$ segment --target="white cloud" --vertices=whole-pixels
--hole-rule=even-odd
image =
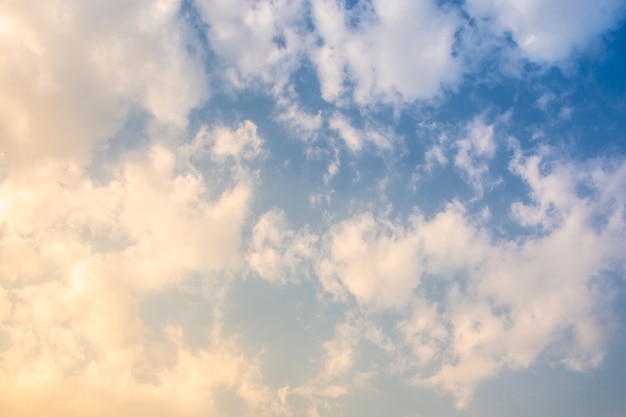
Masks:
[[[447,164],[448,160],[445,154],[445,148],[440,144],[435,144],[428,149],[425,153],[425,168],[429,173],[432,172],[433,168],[435,164],[439,165],[443,165]]]
[[[470,15],[480,19],[485,19],[489,29],[501,34],[508,32],[526,57],[534,61],[550,63],[561,61],[568,57],[573,50],[583,50],[597,36],[617,24],[624,11],[624,4],[619,0],[601,0],[597,2],[590,2],[583,0],[553,1],[547,2],[539,0],[517,0],[504,2],[491,0],[469,0],[464,3]]]
[[[371,215],[362,215],[340,223],[329,232],[326,246],[327,256],[319,262],[318,271],[322,284],[326,290],[340,297],[347,291],[354,296],[359,303],[368,304],[378,307],[389,307],[400,306],[409,301],[413,290],[418,284],[421,271],[421,261],[419,255],[419,241],[408,233],[401,225],[377,222]]]
[[[542,226],[538,234],[530,228],[527,236],[509,240],[492,236],[483,217],[469,215],[460,203],[451,204],[432,218],[413,216],[408,225],[367,214],[355,216],[332,228],[326,237],[325,256],[318,261],[318,274],[324,289],[341,300],[349,293],[367,310],[396,309],[412,305],[413,315],[399,322],[399,327],[415,357],[416,383],[440,388],[454,393],[460,407],[467,405],[477,384],[498,374],[503,368],[518,369],[529,367],[542,355],[576,370],[598,366],[602,359],[612,320],[606,311],[609,295],[602,291],[601,278],[604,271],[623,267],[621,259],[626,248],[624,213],[625,164],[600,160],[583,163],[563,162],[544,150],[543,155],[522,156],[518,153],[511,163],[511,170],[529,185],[532,204],[513,204],[512,212],[521,225]],[[491,153],[493,148],[480,134],[475,137],[480,152]]]
[[[597,366],[603,357],[604,343],[611,325],[604,310],[608,297],[593,282],[619,261],[624,249],[623,192],[611,197],[606,196],[606,183],[624,182],[623,165],[616,169],[598,161],[585,165],[557,162],[549,173],[540,173],[536,156],[514,161],[514,169],[531,186],[531,196],[539,208],[551,205],[551,212],[539,210],[533,220],[546,226],[550,232],[542,237],[515,242],[467,242],[482,251],[482,257],[469,265],[467,289],[452,287],[445,302],[451,326],[451,353],[455,359],[446,364],[434,375],[421,382],[438,386],[456,393],[460,405],[466,404],[476,383],[495,374],[504,367],[515,369],[528,367],[542,354],[554,355],[574,370]],[[580,197],[575,189],[584,182],[592,189],[590,196]],[[620,219],[602,226],[593,226],[598,218]],[[569,337],[566,329],[572,329]]]
[[[303,109],[301,107],[297,100],[280,96],[277,100],[278,110],[278,114],[276,118],[280,123],[288,128],[290,135],[305,142],[311,142],[315,140],[317,134],[320,130],[322,126],[322,119],[321,112],[314,113],[310,113]],[[291,95],[296,95],[292,91]]]
[[[323,342],[322,347],[323,354],[314,362],[319,363],[316,375],[301,385],[294,387],[291,394],[308,399],[313,404],[323,403],[329,409],[338,408],[340,398],[352,394],[368,385],[368,383],[377,372],[377,364],[371,363],[364,365],[366,359],[359,348],[366,342],[381,349],[393,350],[393,345],[385,335],[376,327],[363,318],[359,313],[348,312],[344,320],[336,324],[333,337]]]
[[[330,128],[337,131],[344,142],[347,148],[354,152],[360,150],[363,146],[363,141],[362,134],[349,123],[347,119],[339,115],[335,115],[334,117],[330,119],[329,124]]]
[[[488,161],[493,158],[496,147],[493,136],[494,124],[486,125],[481,117],[477,117],[467,125],[467,137],[459,140],[454,144],[459,148],[454,161],[456,167],[460,168],[464,174],[466,181],[480,194],[482,193],[485,181],[489,168]]]
[[[379,101],[401,103],[432,97],[458,82],[464,68],[450,52],[462,18],[430,1],[362,2],[349,12],[333,1],[195,1],[207,26],[207,39],[213,51],[210,67],[241,89],[257,83],[272,87],[278,98],[276,119],[309,147],[327,126],[331,132],[330,146],[311,149],[329,158],[320,175],[326,187],[309,194],[311,206],[323,208],[325,234],[290,227],[287,214],[278,207],[257,217],[250,212],[260,174],[248,168],[268,152],[254,122],[247,120],[234,127],[202,126],[190,143],[181,144],[191,111],[209,96],[203,41],[180,14],[180,0],[80,2],[24,0],[0,6],[0,338],[0,391],[0,411],[9,415],[191,416],[224,414],[218,396],[231,396],[247,416],[294,415],[288,400],[300,395],[311,415],[323,414],[332,402],[363,386],[381,364],[362,365],[364,341],[394,359],[386,372],[415,372],[413,382],[453,392],[461,406],[468,403],[477,384],[503,370],[529,368],[542,356],[578,371],[600,364],[612,322],[601,283],[604,272],[624,268],[626,164],[620,159],[566,162],[544,147],[535,155],[525,155],[517,148],[509,170],[526,184],[530,194],[511,205],[511,219],[524,233],[514,238],[497,238],[485,217],[456,201],[429,217],[417,213],[404,220],[376,210],[376,200],[335,225],[334,200],[350,200],[326,188],[342,166],[342,151],[354,156],[368,147],[382,153],[397,150],[393,131],[367,120],[359,126],[332,107],[314,111],[299,103],[291,75],[309,58],[320,79],[322,97],[338,107],[349,101],[366,107]],[[319,307],[328,301],[318,296],[315,314],[351,308],[363,315],[335,325],[333,336],[311,335],[320,345],[311,378],[275,390],[264,384],[260,359],[249,356],[256,346],[243,346],[225,325],[217,294],[222,294],[234,277],[251,273],[272,284],[309,282],[345,304]],[[465,3],[472,16],[491,18],[483,23],[500,34],[509,30],[527,58],[545,62],[559,61],[614,23],[618,3],[602,0],[603,12],[575,0],[561,21],[549,19],[555,6],[526,1],[504,3],[470,0]],[[426,153],[426,169],[453,162],[472,186],[480,191],[497,149],[493,128],[480,116],[467,125],[467,135],[454,144],[443,139]],[[142,311],[147,298],[179,290],[193,280],[207,292],[198,294],[214,312],[201,329],[151,322]],[[122,131],[131,114],[147,114],[152,125],[115,149],[97,146]],[[306,326],[333,328],[332,314],[317,321],[308,315]],[[205,343],[188,346],[189,331],[206,336]],[[397,325],[381,328],[374,323],[379,313]],[[553,105],[546,95],[536,105],[545,110]],[[378,182],[383,189],[392,175]]]
[[[334,156],[333,160],[329,164],[326,173],[323,178],[324,180],[324,184],[327,185],[334,176],[338,174],[340,169],[341,163],[339,156],[339,150],[335,148],[334,152]]]
[[[224,127],[214,127],[209,129],[205,126],[200,129],[191,145],[188,151],[190,155],[203,151],[202,147],[209,147],[211,156],[214,160],[220,161],[226,158],[231,158],[238,162],[257,158],[263,154],[263,140],[257,135],[257,126],[252,122],[247,120],[242,123],[234,130]]]
[[[253,228],[250,244],[246,258],[249,267],[265,280],[272,282],[282,282],[297,281],[309,275],[307,265],[313,257],[318,238],[306,230],[296,231],[290,230],[287,226],[284,212],[276,209],[264,214]]]
[[[197,1],[203,18],[208,23],[208,40],[213,50],[220,58],[226,72],[226,77],[237,87],[245,87],[257,81],[269,84],[278,92],[287,83],[290,72],[298,65],[299,54],[305,40],[300,32],[299,25],[304,16],[304,4],[300,1],[272,1],[266,0],[260,1],[240,0],[229,2],[210,0]]]
[[[339,101],[350,92],[348,86],[353,85],[352,96],[358,104],[366,104],[380,100],[390,102],[408,102],[421,98],[431,98],[439,92],[442,85],[452,85],[456,83],[460,74],[459,62],[452,56],[452,44],[460,19],[453,14],[444,12],[431,1],[398,1],[393,3],[374,1],[365,6],[361,3],[351,11],[342,10],[340,3],[325,0],[313,2],[312,7],[317,34],[324,43],[310,53],[320,79],[323,99],[332,102]],[[356,26],[352,28],[351,20],[357,20]]]
[[[393,135],[390,131],[379,126],[372,126],[368,125],[363,129],[358,129],[354,127],[346,117],[336,113],[328,121],[330,128],[338,133],[345,145],[350,151],[355,152],[362,150],[366,143],[370,143],[374,145],[375,149],[380,150],[390,150],[393,145]]]

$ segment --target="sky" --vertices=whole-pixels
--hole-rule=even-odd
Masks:
[[[139,0],[0,0],[0,412],[1,416],[300,417],[622,417],[626,415],[626,4],[623,0]]]

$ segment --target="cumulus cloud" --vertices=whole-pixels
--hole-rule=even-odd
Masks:
[[[417,106],[401,106],[437,96],[462,82],[467,56],[476,52],[462,37],[468,27],[490,40],[512,38],[525,59],[545,63],[561,62],[616,22],[624,8],[619,2],[548,4],[528,0],[507,2],[363,1],[349,7],[335,1],[238,0],[65,2],[27,0],[0,4],[0,391],[0,413],[8,415],[91,415],[166,416],[233,415],[284,416],[332,414],[332,405],[363,387],[379,372],[410,377],[412,383],[453,393],[460,407],[468,405],[478,384],[506,369],[525,369],[543,359],[581,372],[601,364],[612,323],[604,275],[624,269],[626,163],[618,157],[573,162],[539,142],[530,154],[511,138],[507,150],[498,148],[496,129],[483,115],[461,124],[462,134],[442,133],[439,141],[426,150],[418,143],[397,159],[414,165],[414,152],[424,152],[424,169],[434,176],[434,167],[455,169],[479,196],[469,202],[450,200],[425,213],[388,200],[361,201],[349,188],[361,186],[357,157],[370,152],[392,160],[405,150],[394,132],[409,131]],[[248,308],[226,299],[229,288],[276,284],[275,293],[301,283],[317,292],[294,307],[312,349],[301,374],[268,384],[262,346],[246,345],[249,328],[230,328],[225,305]],[[283,172],[317,175],[319,188],[301,190],[311,204],[298,215],[303,227],[292,227],[289,213],[268,199],[254,202],[275,184],[262,184],[270,150],[283,145],[279,124],[300,141],[289,143],[291,165],[282,165]],[[493,224],[479,198],[490,182],[492,161],[510,151],[509,169],[523,187],[501,224]],[[271,90],[272,110],[237,105],[259,86]],[[384,163],[384,177],[368,176],[367,193],[406,174]],[[189,308],[191,292],[200,299],[201,312],[192,324],[172,312]],[[157,302],[158,318],[149,315],[150,300],[181,295],[185,303]],[[197,112],[210,96],[209,84],[228,91]],[[544,113],[554,107],[549,93],[536,102]],[[350,185],[339,171],[354,167],[357,179]],[[244,120],[238,124],[205,124],[211,119]],[[573,105],[562,110],[563,119],[581,111]],[[369,360],[372,349],[390,361]],[[270,147],[259,132],[272,132]],[[257,123],[245,117],[271,116]]]
[[[602,0],[598,2],[589,2],[582,0],[545,2],[538,0],[520,0],[505,2],[489,0],[467,0],[465,6],[471,15],[484,21],[490,30],[500,34],[509,33],[525,57],[531,60],[544,63],[552,63],[564,60],[575,50],[583,50],[597,36],[617,24],[624,12],[624,3],[618,0]]]
[[[218,0],[201,0],[196,3],[204,20],[208,25],[208,39],[213,51],[219,56],[226,71],[225,75],[235,87],[242,87],[258,82],[273,84],[273,88],[279,90],[287,83],[289,75],[297,66],[300,52],[306,39],[301,32],[300,25],[304,15],[304,1],[257,1],[243,0],[224,3]]]
[[[343,297],[346,291],[354,296],[359,303],[383,307],[400,306],[410,300],[412,291],[418,284],[422,266],[418,255],[419,243],[415,236],[409,235],[402,226],[391,223],[379,223],[370,215],[364,214],[337,225],[329,234],[326,248],[328,255],[318,263],[318,273],[324,288],[338,297]]]
[[[22,364],[29,364],[28,369],[13,370],[15,362],[5,361],[6,369],[0,377],[0,385],[6,394],[0,401],[0,407],[6,415],[25,415],[104,416],[112,414],[127,416],[145,415],[166,416],[174,414],[189,417],[222,412],[217,408],[218,392],[230,392],[242,401],[247,411],[261,415],[270,415],[272,393],[260,382],[258,364],[242,354],[238,345],[232,340],[214,335],[209,345],[200,350],[192,350],[183,343],[180,328],[173,327],[168,330],[168,342],[173,354],[173,365],[169,366],[159,361],[151,362],[150,366],[157,371],[157,382],[138,382],[132,374],[132,362],[142,358],[142,353],[137,347],[125,352],[118,349],[110,352],[113,356],[108,363],[101,358],[88,355],[84,369],[75,367],[64,374],[55,368],[59,360],[52,355],[66,352],[50,348],[39,352],[38,359],[19,357],[13,349],[5,354],[8,358],[20,360]],[[56,326],[45,330],[38,326],[31,328],[32,332],[48,332],[41,337],[58,342],[72,342],[73,328],[62,329]],[[8,376],[7,371],[20,373]]]
[[[295,231],[288,228],[285,213],[277,208],[264,214],[258,221],[254,227],[246,259],[250,269],[266,280],[272,282],[282,282],[297,281],[309,275],[307,266],[314,255],[318,237],[306,230]]]
[[[9,337],[9,346],[0,356],[2,367],[0,383],[8,393],[0,407],[15,414],[41,415],[52,397],[69,398],[78,395],[80,401],[56,401],[51,412],[66,415],[82,415],[97,410],[125,415],[135,415],[157,409],[163,416],[175,411],[191,417],[212,408],[211,390],[219,387],[232,390],[251,407],[265,406],[262,398],[266,397],[254,364],[237,351],[236,345],[220,339],[218,327],[213,337],[215,344],[193,352],[176,336],[160,350],[170,351],[171,363],[159,354],[146,360],[149,333],[155,325],[142,319],[140,306],[145,294],[158,292],[183,284],[191,277],[200,275],[210,286],[244,268],[240,248],[244,224],[248,216],[253,187],[252,180],[237,176],[230,187],[217,193],[211,188],[211,183],[191,161],[186,148],[153,144],[144,150],[129,150],[111,163],[111,179],[105,183],[95,182],[85,168],[52,163],[28,176],[4,178],[0,187],[0,264],[1,299],[7,301],[8,311],[3,311],[1,329]],[[217,132],[232,138],[234,144],[248,143],[254,130],[245,125],[228,133],[223,127]],[[151,383],[137,377],[136,370],[138,365],[150,367]],[[213,145],[213,138],[202,136]]]
[[[167,135],[183,136],[189,110],[206,100],[208,83],[198,39],[181,18],[179,1],[135,2],[77,4],[64,2],[4,4],[2,10],[0,100],[3,174],[0,186],[0,310],[2,335],[8,339],[0,354],[0,385],[6,394],[0,402],[3,415],[197,415],[216,412],[215,390],[229,390],[254,412],[263,416],[272,402],[254,361],[243,354],[235,341],[222,337],[219,322],[210,333],[208,346],[189,348],[184,341],[181,327],[173,324],[167,329],[142,317],[143,298],[183,284],[192,277],[203,276],[204,285],[224,286],[217,281],[242,270],[241,240],[255,182],[242,166],[236,172],[220,169],[262,156],[262,142],[253,123],[247,121],[235,129],[203,127],[190,144],[183,145]],[[162,127],[151,131],[149,144],[124,143],[117,156],[100,153],[98,174],[90,164],[98,143],[114,136],[137,109]],[[210,161],[197,161],[202,149],[209,151]],[[212,170],[228,173],[220,179],[205,175]],[[150,334],[166,332],[165,339],[155,343]]]
[[[202,126],[191,143],[185,146],[187,152],[191,157],[207,151],[210,155],[211,159],[218,161],[223,161],[229,158],[236,162],[242,162],[251,160],[262,156],[263,152],[263,140],[257,135],[257,126],[252,122],[247,120],[242,123],[234,130],[222,126],[209,128],[206,126]]]
[[[43,6],[37,2],[27,1],[2,5],[2,30],[0,38],[3,59],[0,68],[0,116],[3,121],[0,133],[3,151],[3,164],[16,167],[58,158],[83,164],[90,160],[93,145],[98,141],[106,140],[121,128],[133,108],[145,109],[159,122],[184,126],[190,109],[200,104],[208,96],[207,81],[202,65],[202,57],[188,52],[188,47],[197,42],[178,17],[179,1],[154,2],[137,0],[130,2],[69,3],[62,1],[52,1]],[[169,65],[162,65],[164,59]]]
[[[582,50],[598,35],[616,25],[625,10],[619,0],[604,0],[599,4],[590,4],[582,0],[573,2],[544,4],[535,0],[523,0],[504,3],[487,0],[470,0],[461,7],[443,6],[432,0],[383,2],[358,2],[351,8],[333,0],[315,1],[236,1],[226,5],[217,1],[205,0],[195,3],[208,28],[207,39],[227,79],[238,89],[260,82],[271,89],[277,96],[282,96],[292,83],[289,77],[301,68],[305,59],[310,59],[319,79],[322,99],[341,106],[351,102],[367,106],[381,102],[401,104],[436,97],[443,89],[456,87],[464,73],[475,69],[464,65],[485,53],[482,46],[475,44],[510,35],[525,58],[542,63],[562,62],[575,50]],[[465,12],[470,20],[477,20],[478,33],[463,16]]]
[[[625,245],[623,191],[611,196],[606,190],[624,182],[624,164],[601,161],[579,164],[552,159],[552,154],[524,156],[517,152],[510,169],[528,184],[532,200],[530,204],[514,203],[511,212],[520,225],[530,227],[527,237],[510,240],[496,239],[483,219],[468,214],[460,203],[451,204],[433,217],[414,216],[407,226],[391,219],[364,214],[351,218],[334,227],[327,237],[324,257],[318,262],[318,272],[324,289],[340,298],[349,294],[366,309],[397,309],[412,304],[413,316],[400,321],[399,326],[417,361],[415,383],[442,388],[455,394],[459,406],[466,406],[477,383],[494,376],[503,368],[516,369],[530,367],[542,354],[575,370],[597,366],[603,358],[605,342],[611,323],[605,307],[610,295],[601,290],[602,273],[621,266],[620,261]],[[588,193],[581,195],[579,189],[584,185]]]
[[[431,177],[433,176],[435,167],[444,167],[451,162],[464,182],[471,186],[478,198],[482,197],[485,188],[490,188],[498,184],[490,173],[490,165],[494,160],[495,154],[498,148],[497,137],[494,133],[496,123],[487,124],[484,115],[478,115],[461,127],[461,133],[440,132],[435,142],[427,148],[424,154],[424,163],[418,166],[416,174],[424,173]],[[506,114],[500,117],[500,119],[506,118]]]
[[[316,1],[311,5],[317,34],[323,43],[311,51],[311,57],[316,66],[324,100],[334,102],[349,94],[357,103],[364,104],[381,100],[389,102],[409,102],[419,98],[430,98],[437,94],[442,86],[456,83],[460,74],[459,62],[452,56],[452,47],[455,33],[460,22],[457,16],[439,9],[432,1],[398,1],[391,4],[378,1],[358,3],[351,11],[344,10],[340,3],[332,1]]]

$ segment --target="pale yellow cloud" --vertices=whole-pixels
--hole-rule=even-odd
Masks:
[[[0,401],[0,411],[6,416],[29,415],[75,416],[90,415],[177,415],[192,416],[215,412],[212,391],[228,390],[260,416],[271,402],[254,360],[244,356],[235,340],[222,339],[218,321],[207,346],[192,350],[185,345],[179,330],[169,331],[169,341],[153,341],[149,334],[160,331],[157,323],[146,322],[140,311],[144,296],[183,285],[190,276],[201,276],[210,288],[224,287],[232,274],[243,271],[241,240],[253,192],[253,180],[240,172],[225,189],[217,190],[191,162],[185,148],[155,144],[144,150],[129,151],[111,163],[110,181],[103,183],[93,180],[89,172],[77,166],[51,163],[33,174],[5,178],[0,185],[0,329],[9,341],[0,353],[0,384],[6,393]],[[207,298],[207,307],[216,300]],[[235,138],[241,131],[229,132]]]
[[[81,164],[89,162],[94,144],[107,140],[122,127],[132,109],[144,109],[160,122],[185,127],[189,110],[203,102],[208,93],[206,76],[202,67],[202,57],[188,54],[188,46],[196,42],[180,23],[178,15],[179,1],[143,1],[72,2],[53,0],[43,3],[26,0],[18,2],[3,2],[0,8],[3,23],[0,37],[0,143],[4,165],[10,166],[15,176],[17,168],[27,169],[57,160]]]

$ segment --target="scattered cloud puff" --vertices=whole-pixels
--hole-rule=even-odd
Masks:
[[[186,146],[186,151],[190,157],[199,155],[204,152],[208,152],[213,160],[219,161],[223,161],[229,158],[237,162],[251,160],[259,157],[263,155],[263,140],[257,135],[257,126],[252,122],[247,120],[242,123],[234,130],[224,127],[214,127],[210,129],[206,126],[202,126],[191,143]]]
[[[287,227],[285,213],[277,208],[262,215],[253,228],[249,251],[247,255],[247,262],[250,268],[265,280],[272,282],[298,281],[308,276],[306,265],[313,256],[318,237],[306,230],[296,232]]]
[[[496,149],[496,145],[494,139],[494,124],[486,125],[481,118],[477,118],[467,125],[467,137],[457,141],[455,145],[459,148],[454,159],[455,166],[462,170],[467,182],[480,194],[483,192],[483,184],[486,183],[486,175],[489,169],[488,165],[488,161],[492,159]],[[441,155],[437,152],[434,156],[441,159]]]
[[[371,143],[376,150],[390,150],[393,146],[393,139],[394,135],[390,132],[385,130],[379,126],[366,126],[365,129],[358,129],[353,126],[348,119],[340,114],[334,114],[329,120],[329,125],[330,129],[338,133],[346,148],[353,152],[357,152],[361,150],[366,143]]]
[[[295,93],[291,92],[285,97],[280,97],[277,102],[278,113],[276,117],[279,123],[283,124],[294,137],[305,142],[314,142],[322,128],[323,120],[321,112],[312,113],[302,109],[297,100],[292,97]]]
[[[483,115],[476,117],[464,126],[461,133],[451,135],[447,133],[440,133],[437,139],[426,151],[424,155],[424,163],[418,167],[418,171],[430,177],[434,175],[436,167],[444,167],[451,161],[465,183],[471,186],[478,198],[482,196],[486,187],[490,188],[498,184],[489,174],[490,165],[494,160],[495,153],[498,148],[498,140],[494,136],[494,129],[497,123],[486,124]]]

